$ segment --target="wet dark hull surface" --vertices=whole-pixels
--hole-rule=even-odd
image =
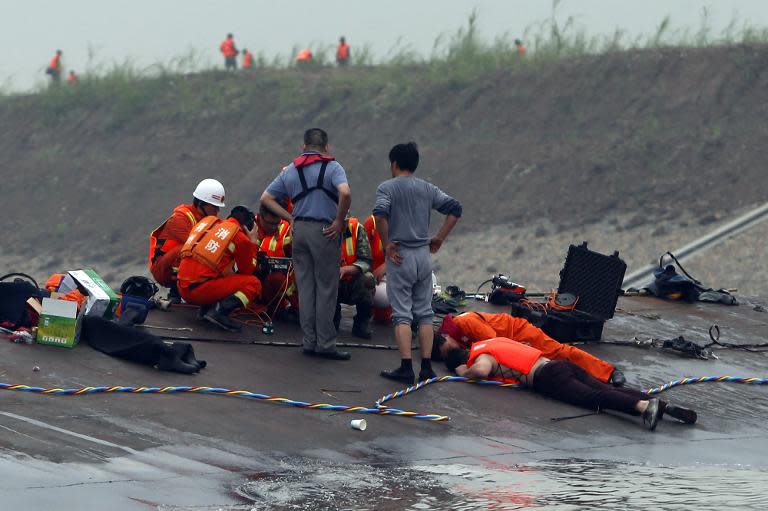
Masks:
[[[599,508],[765,508],[768,498],[764,485],[768,462],[765,420],[768,415],[768,388],[712,382],[667,390],[666,398],[699,411],[699,424],[689,426],[665,419],[653,434],[645,430],[638,418],[604,414],[553,423],[552,418],[580,414],[582,410],[516,389],[485,388],[461,383],[439,383],[390,403],[392,407],[451,416],[450,423],[434,423],[412,419],[306,410],[241,398],[200,395],[135,395],[121,394],[60,397],[2,391],[0,429],[3,508],[12,509],[429,509],[515,509],[533,506],[557,509]],[[398,364],[397,351],[353,349],[351,362],[336,362],[304,357],[298,348],[194,341],[197,356],[210,366],[194,377],[167,373],[109,358],[82,344],[73,350],[0,343],[4,361],[0,381],[44,387],[114,386],[207,386],[241,389],[308,402],[372,406],[377,398],[400,387],[378,376],[379,370]],[[615,319],[606,324],[605,340],[684,337],[704,343],[710,324],[719,323],[724,341],[740,343],[768,342],[768,316],[747,304],[737,307],[677,304],[642,298],[621,298]],[[768,377],[765,354],[730,350],[718,351],[719,360],[686,359],[656,350],[601,344],[584,348],[622,368],[631,385],[646,388],[685,376],[723,375]],[[265,336],[256,327],[239,336],[223,334],[195,320],[193,309],[153,313],[147,324],[170,327],[193,327],[193,331],[151,330],[158,335],[300,342],[299,327],[278,324],[274,336]],[[373,344],[393,344],[389,327],[376,325]],[[367,431],[351,430],[349,420],[364,417],[369,422]],[[341,332],[348,332],[351,323],[346,310]],[[359,342],[342,334],[341,341]]]

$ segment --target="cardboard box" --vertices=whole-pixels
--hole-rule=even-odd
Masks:
[[[38,344],[51,345],[72,348],[78,343],[80,334],[83,312],[78,313],[77,302],[47,298],[43,298],[36,340]]]
[[[87,294],[87,299],[85,305],[85,315],[94,316],[102,317],[106,319],[112,319],[119,303],[119,299],[117,295],[93,269],[86,269],[67,272],[77,283],[82,293]]]

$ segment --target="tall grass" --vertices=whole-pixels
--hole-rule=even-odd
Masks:
[[[478,31],[478,11],[472,10],[464,27],[437,37],[429,56],[421,55],[403,40],[397,40],[383,56],[377,59],[371,46],[353,47],[350,72],[355,73],[352,80],[347,72],[324,71],[335,67],[335,46],[330,44],[311,43],[314,63],[303,69],[297,69],[295,58],[298,46],[288,55],[269,56],[256,52],[253,73],[227,73],[217,70],[198,53],[192,50],[166,62],[140,68],[130,59],[109,65],[97,64],[96,49],[89,49],[89,62],[76,87],[65,84],[42,87],[37,91],[47,118],[53,122],[81,108],[105,110],[111,114],[108,129],[118,129],[135,117],[154,107],[161,97],[176,113],[187,114],[220,108],[232,108],[231,96],[255,94],[250,84],[267,83],[278,88],[280,102],[290,107],[301,107],[306,102],[296,73],[324,72],[323,79],[314,81],[315,86],[324,87],[329,96],[376,90],[378,101],[371,101],[371,114],[375,115],[386,106],[406,103],[423,85],[434,84],[461,87],[502,70],[529,69],[556,62],[633,49],[658,49],[668,47],[697,47],[719,45],[768,44],[768,29],[733,20],[720,34],[714,34],[707,9],[702,10],[698,29],[675,29],[669,17],[663,18],[652,35],[630,39],[621,29],[607,35],[591,35],[571,17],[563,19],[559,14],[560,0],[553,0],[551,12],[547,18],[527,27],[522,35],[505,34],[488,41]],[[520,35],[528,47],[527,57],[521,60],[513,41]],[[364,72],[355,72],[354,68],[364,68]],[[341,106],[330,104],[331,109]]]

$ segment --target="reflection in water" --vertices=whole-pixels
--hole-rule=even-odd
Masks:
[[[235,491],[250,502],[244,509],[310,510],[315,509],[395,510],[511,510],[533,508],[566,510],[575,509],[767,509],[768,493],[765,489],[766,471],[739,467],[696,466],[688,467],[659,467],[590,460],[564,459],[516,466],[486,467],[462,464],[428,465],[404,468],[308,463],[277,473],[255,473]]]

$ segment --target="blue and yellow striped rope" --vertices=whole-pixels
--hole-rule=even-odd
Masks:
[[[646,393],[652,395],[659,394],[677,386],[688,385],[702,383],[736,383],[754,385],[763,385],[768,384],[768,378],[744,377],[722,376],[704,376],[700,377],[688,377],[672,381],[654,388],[649,389]]]
[[[390,409],[383,404],[387,401],[399,398],[423,388],[433,383],[450,382],[459,382],[475,384],[508,388],[518,388],[522,385],[515,383],[507,383],[489,380],[476,380],[458,376],[444,376],[440,377],[435,377],[427,380],[421,381],[412,386],[396,392],[385,395],[378,399],[375,404],[378,409]]]
[[[0,390],[8,390],[62,396],[75,396],[102,393],[162,394],[177,394],[181,393],[221,395],[253,399],[306,409],[380,415],[389,415],[438,422],[443,422],[451,419],[447,416],[432,414],[426,414],[390,408],[373,408],[323,403],[311,403],[266,395],[243,390],[234,390],[223,388],[199,386],[149,387],[111,386],[68,388],[70,389],[56,388],[33,387],[25,385],[14,385],[6,383],[0,383]]]

